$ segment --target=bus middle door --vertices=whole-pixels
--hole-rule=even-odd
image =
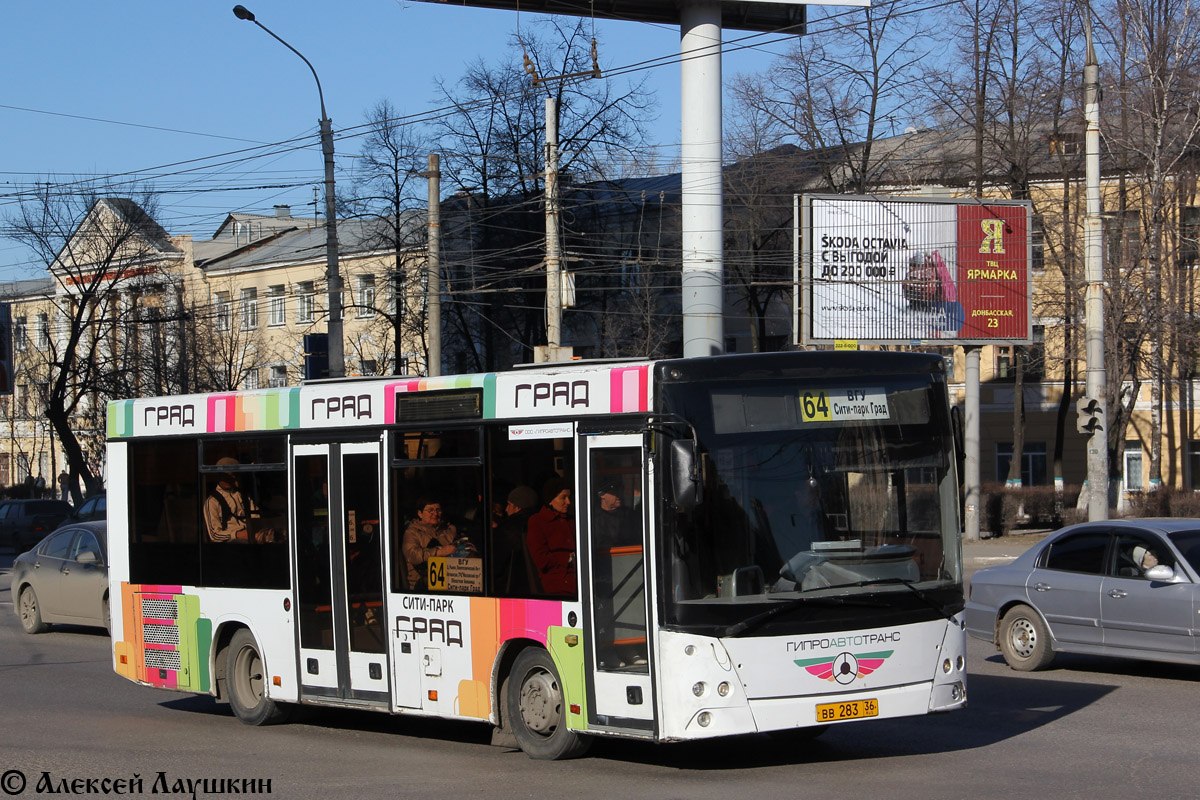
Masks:
[[[293,450],[293,493],[296,518],[296,604],[299,627],[300,696],[319,702],[321,697],[385,708],[389,702],[386,626],[383,587],[380,444],[375,442],[296,445]]]

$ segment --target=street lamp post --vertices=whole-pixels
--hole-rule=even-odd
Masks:
[[[314,67],[301,53],[257,20],[252,12],[241,5],[233,7],[233,12],[238,19],[252,22],[301,58],[311,71],[316,82],[321,106],[321,117],[319,122],[322,150],[324,158],[324,175],[326,206],[326,278],[328,290],[328,377],[344,377],[344,361],[342,323],[342,283],[338,262],[338,244],[336,226],[334,170],[334,147],[331,121],[327,116],[320,82]]]

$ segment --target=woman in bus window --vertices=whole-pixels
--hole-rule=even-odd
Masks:
[[[574,596],[576,592],[575,525],[571,515],[572,495],[571,484],[563,478],[553,478],[544,485],[543,496],[546,506],[530,518],[527,541],[531,557],[539,574],[542,587],[546,594],[569,596]]]

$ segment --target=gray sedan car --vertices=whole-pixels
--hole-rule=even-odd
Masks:
[[[32,549],[22,554],[14,561],[11,586],[15,609],[25,631],[30,634],[45,631],[48,622],[109,627],[109,612],[106,521],[66,524],[48,536]]]
[[[969,634],[995,643],[1012,669],[1027,671],[1047,667],[1057,651],[1200,664],[1200,519],[1116,519],[1075,525],[1057,531],[1007,565],[988,567],[974,574],[965,614]]]

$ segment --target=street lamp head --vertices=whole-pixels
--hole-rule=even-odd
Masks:
[[[240,4],[233,7],[233,12],[238,19],[254,22],[256,21],[254,14]]]

